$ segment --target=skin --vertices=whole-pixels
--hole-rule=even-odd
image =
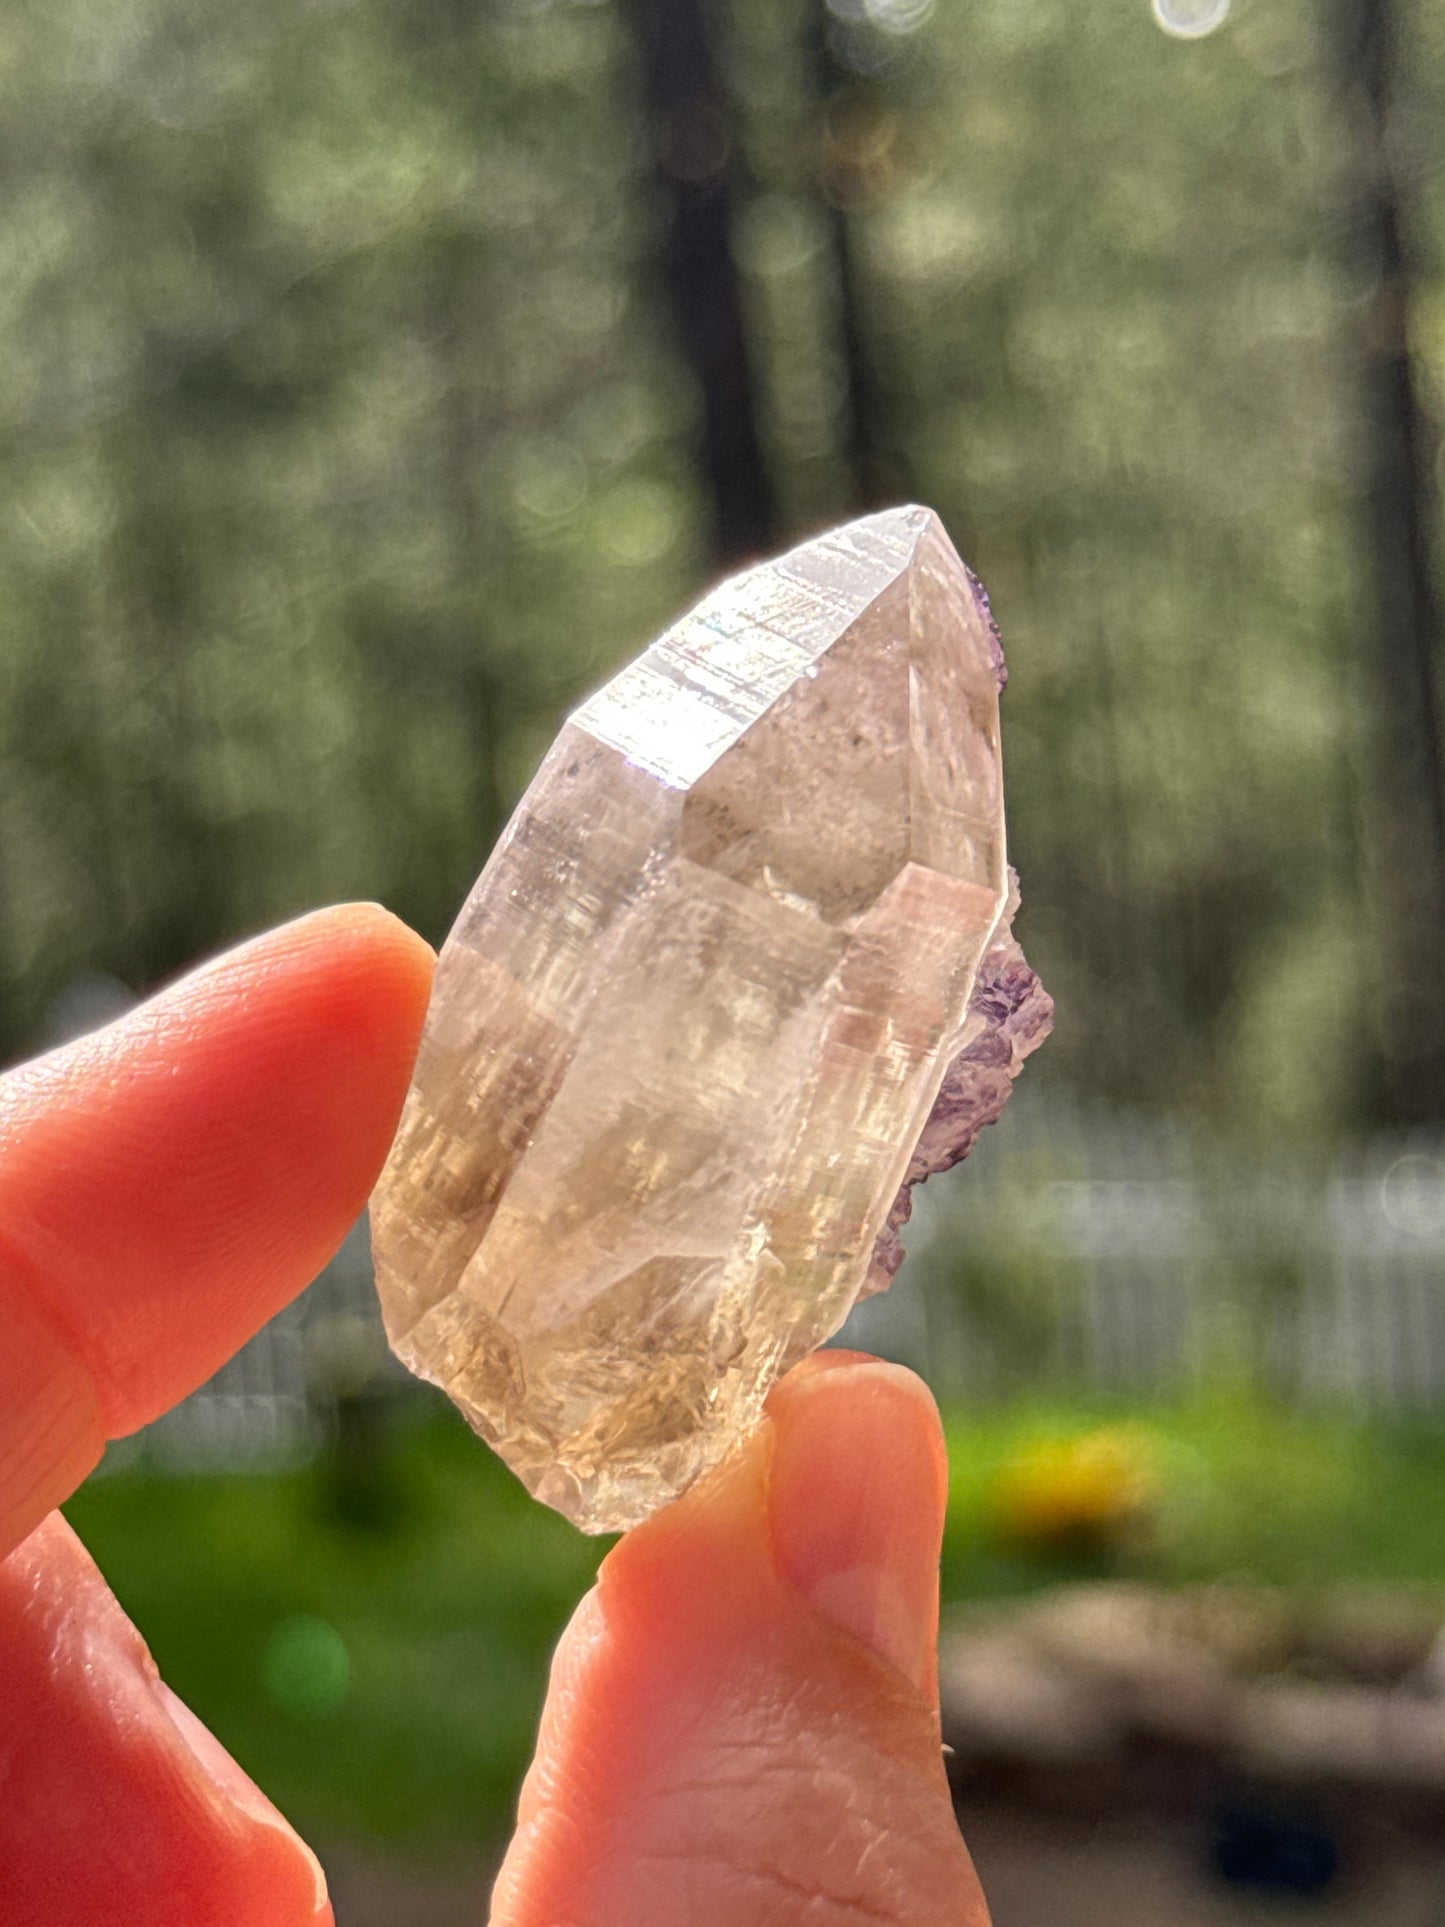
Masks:
[[[394,1131],[425,1009],[433,959],[427,945],[383,911],[363,904],[319,912],[231,952],[114,1025],[0,1080],[0,1565],[0,1917],[11,1927],[298,1927],[332,1920],[318,1861],[157,1674],[144,1645],[56,1508],[95,1465],[106,1440],[137,1429],[201,1383],[324,1265],[366,1200]],[[562,1639],[513,1841],[493,1897],[492,1927],[864,1927],[987,1927],[987,1912],[953,1818],[941,1762],[934,1649],[946,1465],[936,1408],[912,1374],[852,1354],[811,1359],[778,1387],[761,1428],[710,1478],[618,1544]]]

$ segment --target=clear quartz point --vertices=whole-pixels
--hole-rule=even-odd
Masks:
[[[860,1291],[891,1276],[908,1183],[957,1160],[1047,1025],[1047,1001],[1010,940],[998,710],[1003,661],[986,600],[931,511],[909,506],[856,521],[726,581],[572,716],[543,762],[444,944],[413,1084],[371,1211],[377,1280],[390,1341],[407,1366],[442,1387],[531,1490],[589,1532],[632,1526],[683,1490],[750,1429],[775,1378],[839,1328]],[[954,1059],[977,1065],[982,1041],[985,1072],[953,1079],[925,1157],[911,1162]],[[987,956],[990,996],[974,994]]]

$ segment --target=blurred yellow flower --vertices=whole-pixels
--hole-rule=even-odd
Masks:
[[[992,1495],[992,1513],[998,1535],[1012,1544],[1046,1552],[1093,1552],[1118,1549],[1136,1535],[1152,1513],[1159,1485],[1150,1435],[1140,1426],[1124,1425],[1099,1428],[1068,1438],[1035,1441],[1017,1451],[997,1470]]]

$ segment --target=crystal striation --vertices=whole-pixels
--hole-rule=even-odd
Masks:
[[[544,761],[443,946],[414,1081],[371,1211],[378,1285],[391,1344],[411,1368],[441,1385],[532,1491],[589,1531],[629,1527],[678,1494],[751,1427],[775,1378],[839,1327],[861,1289],[881,1287],[897,1268],[910,1184],[962,1157],[1048,1025],[1048,1002],[1011,939],[998,718],[1003,659],[986,601],[932,512],[912,506],[863,519],[727,581],[572,716]]]

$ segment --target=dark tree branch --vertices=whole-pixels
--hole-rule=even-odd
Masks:
[[[864,282],[859,266],[852,202],[858,192],[844,158],[833,151],[850,118],[862,119],[875,104],[869,84],[838,55],[839,22],[824,0],[811,0],[807,26],[808,49],[817,106],[817,187],[825,212],[833,272],[839,350],[845,374],[840,441],[849,463],[851,504],[857,510],[872,510],[907,497],[910,492],[895,450],[889,449],[886,428],[887,404],[876,375],[863,320]]]
[[[1409,241],[1408,205],[1394,146],[1393,90],[1399,20],[1392,0],[1336,0],[1338,50],[1350,144],[1347,165],[1351,239],[1357,261],[1375,284],[1359,345],[1359,379],[1365,438],[1365,527],[1373,574],[1373,682],[1377,697],[1380,902],[1392,925],[1386,936],[1386,988],[1382,1016],[1388,1106],[1399,1123],[1445,1120],[1445,775],[1442,770],[1439,676],[1441,613],[1434,552],[1437,512],[1430,472],[1436,439],[1421,403],[1410,348],[1410,324],[1416,279]]]
[[[633,0],[632,11],[639,36],[655,166],[665,208],[660,264],[685,358],[697,384],[701,407],[700,459],[712,498],[715,553],[724,564],[752,557],[772,545],[775,533],[774,499],[757,431],[755,390],[749,361],[740,286],[732,245],[735,167],[733,163],[730,118],[709,45],[706,0]]]

